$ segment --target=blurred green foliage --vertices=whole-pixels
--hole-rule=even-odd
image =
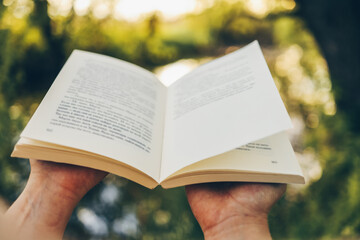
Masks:
[[[289,186],[286,196],[275,206],[270,216],[270,224],[273,237],[280,239],[355,238],[360,236],[360,138],[348,128],[346,112],[337,112],[326,62],[322,56],[312,34],[307,30],[303,21],[295,15],[294,1],[286,0],[269,1],[265,12],[253,12],[246,1],[216,1],[212,6],[197,13],[190,13],[175,20],[165,20],[160,13],[155,13],[131,22],[116,19],[110,16],[98,20],[91,12],[79,17],[72,8],[65,16],[50,11],[48,1],[4,0],[0,8],[0,196],[10,204],[14,201],[23,188],[29,173],[28,162],[22,159],[11,159],[9,155],[19,135],[72,50],[76,48],[105,54],[126,60],[152,70],[160,66],[185,58],[217,57],[235,49],[255,39],[259,39],[272,74],[295,125],[295,130],[291,133],[292,143],[307,176],[307,186]],[[202,239],[202,233],[188,206],[183,188],[164,190],[160,188],[149,190],[116,176],[109,176],[83,199],[75,211],[67,228],[66,237],[70,239],[98,239]],[[95,221],[98,227],[92,227]]]

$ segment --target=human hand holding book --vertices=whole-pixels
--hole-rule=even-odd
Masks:
[[[4,224],[0,224],[0,239],[12,239],[47,240],[62,239],[66,226],[75,207],[84,195],[108,174],[102,171],[73,165],[30,159],[31,171],[28,181],[23,191],[18,198],[12,205],[5,214],[3,221]]]
[[[11,239],[62,239],[65,228],[72,212],[80,199],[97,183],[107,174],[101,171],[78,166],[44,161],[31,160],[31,173],[27,184],[23,192],[7,212],[3,220],[6,224],[0,232],[0,238],[5,239],[11,235]],[[285,185],[252,183],[210,183],[197,185],[185,186],[190,206],[204,233],[205,239],[271,239],[267,222],[267,214],[271,207],[282,195],[285,189]]]

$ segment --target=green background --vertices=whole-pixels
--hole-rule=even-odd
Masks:
[[[170,19],[160,12],[151,12],[131,21],[109,13],[101,16],[95,12],[101,1],[92,1],[84,13],[79,14],[72,5],[77,1],[70,0],[68,10],[61,11],[57,1],[3,0],[0,4],[0,200],[3,210],[14,201],[23,189],[30,171],[28,161],[9,157],[19,135],[69,55],[74,48],[101,53],[131,62],[156,72],[168,68],[170,63],[182,64],[181,59],[190,59],[194,65],[230,52],[256,39],[259,41],[272,74],[294,124],[294,129],[289,132],[293,146],[306,177],[306,185],[290,185],[286,194],[274,207],[269,217],[271,231],[274,239],[356,239],[360,237],[360,51],[360,18],[357,12],[360,4],[356,1],[293,0],[249,1],[197,1],[203,6],[200,10]],[[165,190],[159,187],[154,190],[150,190],[114,175],[109,175],[104,181],[87,194],[73,213],[65,234],[65,239],[202,239],[202,233],[188,206],[183,188]],[[119,0],[104,1],[112,10]]]

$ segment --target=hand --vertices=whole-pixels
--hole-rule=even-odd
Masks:
[[[68,221],[74,208],[83,196],[93,187],[105,177],[107,173],[98,170],[77,166],[51,162],[35,160],[30,160],[31,168],[31,172],[26,186],[23,192],[7,212],[5,216],[10,225],[13,225],[13,229],[18,235],[18,239],[61,239],[65,230]]]
[[[84,167],[59,163],[30,159],[31,168],[31,172],[28,184],[33,182],[37,183],[41,183],[42,186],[46,186],[48,188],[54,188],[53,190],[59,191],[66,196],[73,199],[78,202],[85,194],[105,177],[107,173],[102,171]]]
[[[267,215],[274,203],[280,199],[286,189],[286,185],[282,184],[243,183],[209,183],[205,184],[199,184],[186,186],[186,191],[189,203],[194,215],[201,227],[206,240],[215,239],[271,239],[267,221]]]

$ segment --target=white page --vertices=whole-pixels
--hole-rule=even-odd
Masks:
[[[39,107],[23,132],[21,136],[33,139],[75,148],[106,156],[121,161],[142,171],[158,181],[161,155],[166,88],[157,80],[153,74],[135,65],[109,57],[81,51],[74,51],[61,71]]]
[[[291,127],[291,122],[271,76],[257,40],[242,49],[199,67],[170,86],[168,90],[168,100],[166,114],[166,124],[164,134],[163,155],[161,174],[161,180],[182,168],[193,163],[231,150],[237,147],[266,137],[287,129]]]
[[[254,142],[252,142],[225,153],[195,163],[180,170],[177,174],[187,173],[199,171],[234,171],[262,173],[281,174],[297,175],[302,176],[302,172],[294,153],[294,152],[285,132],[281,132],[276,134]]]

